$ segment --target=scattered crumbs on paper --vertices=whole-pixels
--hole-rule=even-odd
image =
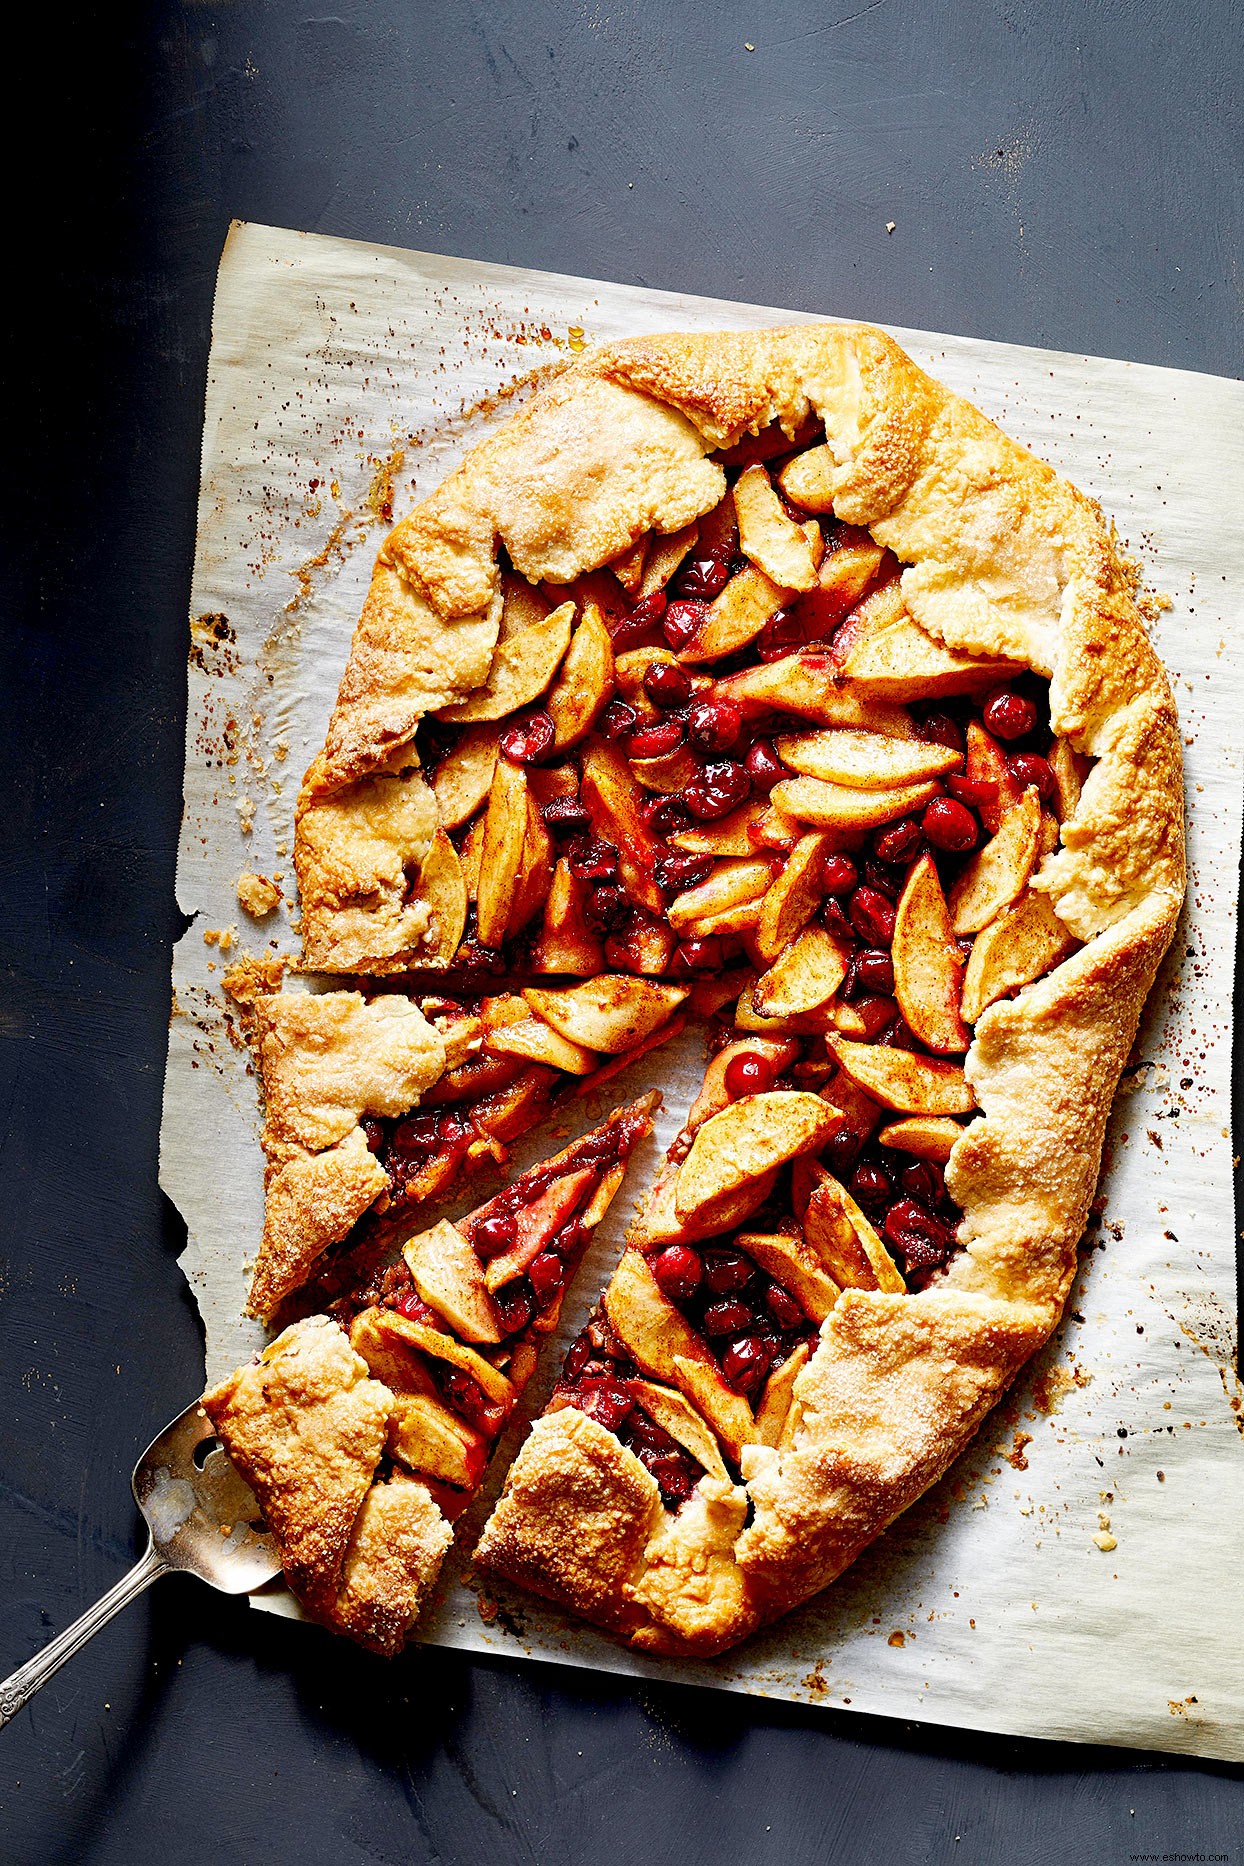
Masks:
[[[256,872],[244,871],[237,878],[236,891],[240,906],[254,918],[262,918],[273,912],[283,898],[282,890],[276,881]]]

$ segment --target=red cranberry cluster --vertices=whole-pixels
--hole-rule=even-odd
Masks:
[[[724,1379],[735,1391],[754,1401],[772,1369],[786,1359],[800,1341],[814,1338],[815,1329],[794,1297],[778,1282],[765,1274],[737,1244],[716,1241],[705,1247],[674,1243],[654,1253],[649,1261],[653,1276],[667,1297],[703,1335],[719,1361]]]
[[[572,1404],[610,1431],[633,1451],[657,1482],[667,1508],[673,1509],[689,1497],[704,1471],[698,1461],[654,1421],[633,1396],[626,1383],[637,1371],[602,1314],[595,1314],[569,1349],[560,1380],[553,1396],[552,1406]]]
[[[361,1122],[369,1147],[389,1176],[391,1201],[395,1204],[411,1195],[413,1183],[434,1161],[448,1155],[463,1158],[477,1131],[469,1118],[449,1110],[430,1108],[417,1110],[395,1121],[365,1115]]]
[[[947,1261],[956,1246],[956,1228],[961,1215],[946,1192],[943,1168],[929,1161],[914,1160],[877,1145],[864,1150],[847,1181],[847,1189],[878,1228],[909,1279],[918,1283]]]

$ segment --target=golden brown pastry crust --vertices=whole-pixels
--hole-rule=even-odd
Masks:
[[[781,1448],[749,1446],[742,1466],[754,1517],[733,1543],[731,1587],[707,1586],[703,1533],[694,1564],[702,1610],[688,1613],[688,1587],[669,1580],[669,1546],[682,1515],[706,1514],[698,1497],[662,1525],[620,1446],[571,1408],[537,1424],[479,1545],[482,1564],[658,1650],[716,1650],[825,1585],[950,1465],[1015,1372],[1048,1336],[1062,1311],[1100,1162],[1106,1117],[1151,984],[1174,929],[1185,886],[1181,762],[1175,706],[1104,521],[1095,506],[966,403],[924,374],[884,334],[855,325],[630,340],[585,357],[505,432],[519,460],[524,419],[546,438],[560,424],[559,472],[585,454],[575,388],[591,408],[601,380],[682,414],[711,449],[778,420],[790,433],[813,412],[825,422],[835,513],[897,553],[906,605],[925,630],[955,650],[1023,662],[1051,679],[1051,727],[1096,762],[1061,839],[1033,879],[1084,947],[1014,999],[995,1004],[980,1017],[966,1066],[981,1112],[952,1152],[947,1188],[964,1213],[964,1249],[941,1281],[915,1294],[845,1293],[824,1324],[820,1346],[794,1385],[794,1416]],[[455,509],[486,507],[512,556],[527,518],[521,485],[504,515],[491,499],[499,435],[479,476],[471,455],[455,475]],[[580,550],[573,499],[563,498],[563,539],[543,537],[528,574],[604,561]],[[609,526],[594,523],[590,543],[622,551],[643,517],[622,474]],[[484,587],[485,525],[458,537],[470,589]],[[684,511],[707,509],[718,489],[688,478]],[[583,1559],[583,1524],[607,1559],[601,1569]],[[415,528],[424,548],[439,519],[426,505]],[[545,522],[565,472],[542,490]],[[352,757],[365,762],[377,752],[354,733]]]

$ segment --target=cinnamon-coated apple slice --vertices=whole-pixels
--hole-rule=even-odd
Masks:
[[[817,831],[800,836],[764,896],[757,934],[757,948],[767,964],[774,963],[811,917],[823,895],[821,879],[824,855],[830,844],[827,836]]]
[[[656,915],[664,912],[664,899],[653,878],[658,846],[642,820],[643,793],[622,754],[613,745],[590,739],[582,751],[581,799],[590,816],[597,835],[617,848],[621,875],[632,898]]]
[[[898,579],[879,587],[856,606],[834,641],[842,676],[874,695],[897,701],[934,698],[976,691],[1007,679],[1020,670],[1015,662],[981,659],[952,651],[921,628],[906,608]]]
[[[748,1220],[765,1202],[773,1190],[780,1169],[776,1168],[705,1204],[693,1214],[685,1217],[679,1215],[676,1203],[677,1171],[664,1173],[653,1190],[635,1232],[635,1241],[646,1246],[676,1242],[694,1242],[730,1231]]]
[[[936,778],[959,767],[964,761],[954,749],[915,740],[899,740],[885,735],[848,728],[817,733],[782,735],[774,741],[779,758],[793,772],[857,789],[881,791]]]
[[[521,631],[506,638],[499,637],[485,684],[467,699],[440,710],[435,717],[450,723],[503,720],[543,694],[553,679],[569,645],[576,606],[569,601]]]
[[[851,1041],[838,1036],[829,1036],[827,1046],[844,1073],[871,1099],[900,1113],[949,1115],[970,1113],[976,1106],[975,1099],[966,1081],[962,1067],[941,1058],[927,1057],[895,1048]]]
[[[1025,890],[1039,854],[1042,814],[1036,790],[1029,788],[1005,814],[996,834],[970,859],[951,889],[949,904],[955,936],[979,933]]]
[[[798,1300],[808,1316],[819,1326],[836,1304],[841,1287],[824,1269],[817,1254],[802,1238],[780,1233],[739,1232],[736,1242],[757,1264]]]
[[[818,1096],[801,1090],[770,1090],[740,1098],[700,1126],[675,1181],[675,1206],[681,1218],[694,1217],[697,1211],[799,1155],[818,1151],[843,1123],[841,1115]]]
[[[500,949],[514,904],[527,833],[529,804],[525,769],[501,757],[494,770],[483,831],[476,899],[477,935],[482,946]]]
[[[453,829],[468,821],[488,794],[497,758],[501,725],[495,722],[485,722],[467,729],[431,773],[430,781],[436,800],[441,823],[445,829]]]
[[[391,1309],[368,1311],[375,1334],[387,1342],[390,1352],[404,1347],[454,1366],[471,1377],[490,1401],[509,1407],[517,1396],[512,1382],[499,1370],[473,1349],[446,1333]],[[368,1359],[369,1350],[354,1343],[354,1331],[352,1327],[352,1344]]]
[[[1055,778],[1053,803],[1054,813],[1060,824],[1066,822],[1074,813],[1078,805],[1083,784],[1092,762],[1075,751],[1067,739],[1057,736],[1047,757]]]
[[[802,776],[780,781],[772,787],[771,798],[775,806],[801,821],[848,835],[860,834],[921,809],[936,794],[937,784],[932,781],[881,790],[861,790]]]
[[[750,801],[718,821],[699,824],[670,836],[669,841],[673,847],[691,853],[725,857],[742,857],[755,855],[759,842],[758,831],[770,808],[764,799]]]
[[[587,924],[585,912],[587,895],[591,884],[573,875],[565,858],[560,858],[556,863],[544,911],[543,923],[533,954],[533,968],[538,972],[565,973],[590,977],[604,968],[603,946]]]
[[[667,753],[651,758],[633,758],[628,761],[633,775],[644,789],[663,795],[678,795],[700,774],[700,765],[691,749],[684,744]]]
[[[434,1395],[394,1393],[395,1405],[389,1436],[389,1449],[396,1460],[412,1472],[466,1490],[477,1486],[487,1462],[487,1441],[482,1433],[462,1420]]]
[[[754,565],[748,564],[732,578],[709,605],[702,629],[679,656],[685,664],[694,665],[723,658],[746,647],[760,634],[771,619],[788,601],[790,592]]]
[[[516,1234],[513,1244],[503,1253],[490,1259],[483,1274],[488,1291],[495,1292],[522,1273],[558,1234],[599,1177],[595,1167],[588,1165],[562,1173],[536,1198],[519,1206],[514,1215]]]
[[[813,1183],[802,1219],[805,1242],[828,1274],[843,1288],[873,1289],[892,1294],[902,1293],[907,1286],[878,1233],[845,1188],[817,1162],[808,1162],[808,1171]]]
[[[859,728],[901,738],[916,738],[915,725],[904,707],[841,681],[838,665],[827,649],[797,653],[723,677],[714,683],[712,692],[736,703],[747,720],[769,710],[793,714],[825,726]]]
[[[752,1430],[753,1414],[746,1401],[725,1386],[706,1343],[660,1288],[642,1254],[630,1248],[623,1255],[604,1295],[604,1307],[610,1326],[644,1373],[672,1383],[702,1412],[735,1455]]]
[[[623,1054],[664,1024],[688,995],[688,989],[629,976],[603,974],[575,986],[560,988],[527,987],[522,994],[535,1013],[572,1042],[608,1055]]]
[[[963,1015],[973,1024],[989,1004],[1044,975],[1075,949],[1077,941],[1055,912],[1047,896],[1030,888],[976,935],[963,979]]]
[[[1011,773],[999,743],[978,721],[972,720],[967,724],[965,777],[971,784],[987,786],[975,808],[990,835],[996,834],[1007,811],[1020,800],[1023,788]]]
[[[548,896],[553,876],[553,845],[541,815],[530,792],[529,781],[526,830],[512,906],[506,925],[507,936],[512,937],[520,931],[542,910]]]
[[[623,588],[633,599],[638,596],[642,582],[649,544],[649,534],[644,534],[635,544],[610,561],[609,567]]]
[[[814,523],[799,526],[784,510],[763,465],[755,464],[744,469],[733,489],[741,552],[776,585],[789,590],[807,591],[814,587],[824,547],[819,527]]]
[[[845,979],[850,953],[849,945],[817,924],[805,928],[780,955],[772,967],[758,979],[754,988],[752,1003],[762,1016],[797,1016],[814,1011],[833,997]]]
[[[922,1116],[916,1115],[887,1124],[879,1130],[878,1139],[881,1144],[931,1162],[945,1165],[965,1129],[960,1123],[946,1116]]]
[[[794,613],[809,640],[828,640],[851,609],[862,599],[885,565],[885,552],[864,529],[844,526],[835,528],[819,566],[815,585],[796,603]]]
[[[492,1054],[516,1056],[575,1075],[587,1075],[598,1066],[599,1058],[595,1052],[565,1038],[542,1019],[530,1014],[524,1001],[520,998],[523,1015],[488,1032],[483,1047]]]
[[[571,640],[558,674],[547,696],[546,707],[554,726],[554,748],[560,751],[578,742],[589,731],[614,691],[614,658],[611,638],[599,608],[589,603]]]
[[[756,1412],[754,1440],[761,1445],[776,1446],[780,1443],[792,1408],[792,1400],[795,1381],[810,1357],[808,1343],[802,1343],[768,1376]]]
[[[448,964],[456,953],[464,932],[468,906],[467,887],[460,858],[444,829],[438,829],[420,867],[417,894],[429,907],[431,916],[424,955],[427,962]]]
[[[894,977],[894,993],[909,1029],[930,1049],[948,1053],[967,1051],[971,1038],[960,1011],[964,962],[957,945],[943,888],[934,859],[927,852],[911,869],[898,904],[891,953]]]
[[[639,588],[639,597],[643,599],[664,588],[679,567],[697,544],[700,534],[700,524],[693,523],[668,536],[652,535]]]
[[[833,494],[837,469],[830,446],[822,444],[795,454],[778,473],[778,482],[784,494],[804,511],[815,514],[831,514],[833,509]]]
[[[627,1390],[657,1424],[687,1450],[713,1476],[729,1482],[728,1474],[715,1437],[695,1409],[681,1392],[646,1379],[632,1378],[625,1383]]]
[[[407,1241],[402,1252],[418,1295],[465,1341],[476,1343],[498,1343],[502,1337],[498,1317],[484,1278],[483,1267],[466,1239],[453,1223],[445,1219],[432,1228]]]
[[[717,916],[745,903],[759,900],[766,892],[772,880],[771,860],[751,856],[721,859],[704,881],[676,896],[667,910],[668,921],[675,929],[682,930],[695,921]]]

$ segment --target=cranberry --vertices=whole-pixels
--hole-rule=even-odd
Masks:
[[[724,1075],[724,1084],[727,1094],[733,1099],[748,1095],[765,1092],[771,1087],[774,1077],[772,1066],[766,1058],[754,1052],[737,1053],[727,1064]]]
[[[908,1271],[932,1268],[944,1262],[954,1248],[955,1241],[952,1230],[909,1197],[896,1202],[885,1215],[884,1231],[887,1238],[902,1253]]]
[[[865,1137],[847,1124],[830,1136],[824,1151],[830,1165],[840,1179],[844,1179],[864,1143]]]
[[[639,645],[659,622],[667,607],[667,598],[663,590],[657,590],[641,600],[627,617],[608,623],[614,653],[619,654]]]
[[[906,862],[915,858],[918,853],[921,836],[920,824],[913,818],[904,818],[877,831],[872,842],[876,855],[881,861],[894,864]]]
[[[936,1206],[945,1190],[943,1176],[930,1161],[916,1161],[902,1169],[899,1174],[899,1186],[905,1195],[928,1207]]]
[[[766,663],[785,658],[803,646],[804,639],[802,627],[793,611],[780,608],[770,619],[758,639],[756,646],[759,658]]]
[[[466,1137],[469,1130],[466,1122],[455,1114],[449,1113],[441,1116],[436,1122],[435,1129],[436,1140],[450,1146],[461,1143]]]
[[[680,722],[670,719],[642,728],[632,735],[627,746],[627,756],[631,759],[638,760],[662,757],[676,750],[683,743],[684,729]]]
[[[861,937],[874,946],[889,946],[893,937],[896,915],[895,905],[886,896],[873,887],[859,886],[853,893],[848,904],[848,912],[852,924]]]
[[[560,1292],[566,1273],[566,1267],[559,1256],[550,1251],[543,1251],[536,1256],[529,1266],[527,1274],[538,1304],[543,1307]]]
[[[624,1387],[610,1379],[589,1382],[585,1379],[580,1385],[574,1400],[580,1410],[609,1430],[616,1430],[634,1410],[634,1401]]]
[[[663,795],[647,799],[641,806],[641,818],[645,826],[658,836],[669,836],[685,829],[690,819],[689,814],[679,799],[673,796]]]
[[[930,843],[937,849],[955,853],[967,852],[976,846],[980,834],[975,818],[963,803],[952,798],[939,797],[933,799],[925,809],[921,822],[924,833]]]
[[[800,1328],[804,1321],[803,1312],[794,1297],[778,1283],[771,1283],[765,1294],[766,1307],[779,1328],[788,1331]]]
[[[398,1312],[408,1319],[435,1327],[439,1330],[442,1326],[441,1319],[436,1313],[413,1289],[404,1293],[398,1300],[395,1306]]]
[[[654,1277],[663,1292],[674,1302],[689,1301],[699,1289],[703,1276],[703,1265],[699,1256],[694,1250],[682,1245],[671,1245],[657,1256],[651,1266]]]
[[[689,1457],[679,1449],[668,1452],[659,1452],[642,1448],[637,1454],[657,1483],[666,1506],[676,1506],[692,1495],[697,1479]]]
[[[531,1319],[536,1305],[536,1296],[526,1277],[517,1279],[494,1294],[493,1301],[503,1334],[512,1334],[524,1328]]]
[[[612,742],[629,736],[639,723],[639,716],[635,708],[623,701],[613,700],[604,708],[597,728],[602,738]]]
[[[674,581],[678,596],[699,601],[709,601],[721,592],[729,578],[729,558],[701,555],[692,557],[685,562]]]
[[[853,975],[864,991],[885,996],[892,996],[894,988],[894,968],[889,952],[875,948],[866,948],[856,954],[852,962]]]
[[[572,1344],[567,1354],[564,1364],[562,1378],[567,1382],[576,1380],[588,1365],[591,1360],[593,1350],[589,1339],[586,1334],[581,1334]]]
[[[1055,787],[1054,773],[1049,763],[1044,757],[1030,753],[1013,754],[1007,761],[1009,770],[1018,783],[1025,787],[1034,786],[1042,800],[1046,800],[1053,794]]]
[[[652,1453],[667,1453],[676,1448],[676,1442],[638,1405],[627,1424],[627,1436],[631,1446],[642,1458],[645,1451]]]
[[[965,749],[965,737],[963,729],[953,717],[944,713],[931,713],[917,728],[919,738],[925,743],[938,744],[962,754]]]
[[[704,1262],[707,1285],[712,1293],[719,1296],[736,1293],[748,1284],[754,1272],[754,1263],[742,1252],[729,1246],[705,1252]]]
[[[871,1042],[878,1041],[889,1028],[895,1024],[898,1017],[898,1008],[893,998],[881,995],[866,995],[856,1000],[855,1008],[864,1023],[866,1039]]]
[[[531,763],[545,756],[551,750],[555,736],[555,730],[552,719],[546,711],[538,710],[516,721],[501,734],[500,747],[505,756],[512,761],[521,764]]]
[[[550,1243],[548,1248],[559,1256],[564,1262],[572,1258],[586,1243],[589,1233],[579,1217],[575,1217],[568,1222]]]
[[[603,883],[592,887],[585,903],[584,912],[588,924],[597,931],[606,931],[615,929],[625,921],[630,911],[629,901],[624,890],[615,883]]]
[[[722,963],[722,950],[720,940],[712,936],[680,942],[673,955],[671,967],[675,975],[686,976],[694,972],[719,969]]]
[[[732,1295],[709,1305],[702,1316],[703,1333],[710,1338],[739,1333],[753,1326],[756,1318],[748,1305]]]
[[[573,834],[580,834],[590,828],[590,818],[586,809],[576,796],[559,796],[551,799],[541,807],[541,813],[545,826],[553,837],[560,839]]]
[[[688,714],[688,736],[694,746],[705,753],[716,754],[728,751],[737,743],[742,727],[742,716],[737,705],[726,697],[708,697],[694,702]]]
[[[903,868],[880,861],[874,854],[864,858],[861,873],[863,883],[885,895],[896,903],[901,893],[906,878]]]
[[[847,1188],[851,1195],[865,1209],[874,1211],[886,1205],[893,1196],[893,1184],[887,1172],[879,1163],[864,1161],[857,1166],[851,1176]]]
[[[838,937],[851,942],[855,937],[855,932],[839,900],[831,898],[824,903],[821,910],[821,919],[826,930]]]
[[[850,893],[858,884],[858,872],[855,864],[848,855],[840,853],[829,853],[823,858],[822,873],[822,886],[831,897]]]
[[[675,653],[688,647],[702,628],[707,616],[707,604],[696,601],[677,601],[669,605],[663,617],[662,629],[669,646]]]
[[[609,880],[618,870],[618,852],[612,845],[594,837],[576,838],[569,846],[567,853],[570,873],[579,879],[597,881]]]
[[[728,814],[746,800],[751,790],[751,780],[744,765],[730,760],[718,760],[705,765],[701,776],[688,784],[683,794],[684,802],[693,815],[701,820],[715,820]]]
[[[1032,701],[1013,691],[1008,690],[994,696],[984,708],[983,717],[985,725],[994,736],[1005,741],[1013,741],[1032,731],[1037,723],[1037,710]]]
[[[374,1154],[379,1153],[384,1143],[384,1129],[380,1120],[375,1117],[365,1115],[360,1119],[360,1124],[363,1129],[369,1150]]]
[[[961,776],[952,775],[945,780],[952,797],[966,805],[976,808],[987,806],[997,801],[999,787],[996,781],[988,779],[971,779]]]
[[[713,858],[709,855],[700,855],[684,851],[673,851],[659,856],[654,864],[654,877],[659,887],[665,892],[679,892],[694,887],[707,878],[713,868]]]
[[[723,1375],[733,1390],[749,1398],[758,1392],[769,1371],[773,1356],[770,1348],[759,1336],[743,1336],[727,1350],[722,1361]]]
[[[427,1115],[415,1115],[404,1120],[395,1127],[390,1137],[389,1147],[393,1153],[408,1157],[424,1157],[434,1151],[436,1145],[435,1118]]]
[[[766,740],[757,740],[747,752],[744,763],[754,789],[767,795],[774,785],[789,775],[778,758],[771,744]]]
[[[652,704],[663,710],[670,710],[684,705],[691,695],[691,685],[690,678],[684,669],[676,663],[654,661],[646,668],[643,679],[644,692]]]
[[[485,1217],[477,1222],[472,1231],[471,1241],[477,1256],[486,1261],[503,1253],[515,1242],[517,1231],[516,1220],[511,1214],[497,1213]]]

